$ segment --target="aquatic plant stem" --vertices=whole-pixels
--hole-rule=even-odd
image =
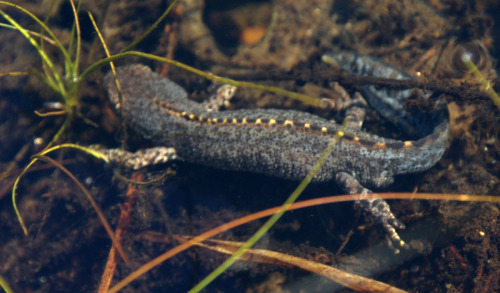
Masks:
[[[499,110],[500,110],[500,98],[493,88],[491,84],[479,70],[472,60],[470,54],[465,53],[461,56],[461,60],[464,64],[472,73],[477,80],[484,88],[487,94]]]
[[[270,86],[241,81],[237,81],[227,78],[222,77],[209,73],[203,71],[179,62],[177,61],[137,51],[127,51],[129,52],[120,53],[107,58],[102,59],[92,64],[81,74],[80,78],[84,79],[91,73],[112,61],[123,58],[127,56],[137,56],[153,60],[164,63],[170,64],[210,80],[221,83],[233,85],[242,88],[254,89],[272,93],[288,97],[302,102],[308,105],[318,106],[320,99],[301,94]]]
[[[9,285],[5,279],[0,275],[0,286],[5,292],[6,293],[14,293],[14,292]]]
[[[21,179],[31,166],[39,160],[35,156],[30,162],[23,170],[19,176],[15,180],[12,190],[12,201],[14,210],[20,224],[25,235],[28,235],[28,231],[17,206],[16,201],[16,191],[19,183]],[[63,148],[71,148],[79,150],[91,155],[98,159],[102,160],[107,163],[109,163],[108,158],[99,152],[76,144],[61,144],[63,145],[58,145],[51,148],[45,150],[36,155],[45,155],[55,150]]]
[[[339,128],[336,135],[330,140],[327,146],[306,176],[288,198],[278,211],[242,246],[229,258],[188,292],[193,293],[199,292],[212,282],[216,278],[225,271],[249,249],[268,232],[270,228],[274,225],[298,198],[309,184],[313,178],[318,172],[331,154],[340,137],[339,133],[345,131],[349,122],[349,118],[346,118]]]
[[[39,159],[47,162],[55,166],[65,173],[72,180],[77,184],[80,189],[85,195],[89,201],[96,212],[108,235],[112,241],[113,245],[127,265],[130,265],[130,261],[121,246],[120,242],[114,234],[112,229],[99,207],[92,197],[90,193],[78,179],[67,169],[59,163],[49,157],[42,155],[33,155],[34,159]]]
[[[29,11],[18,5],[8,2],[4,1],[0,1],[0,4],[2,4],[10,6],[19,10],[27,15],[32,19],[39,25],[41,26],[43,30],[49,34],[50,38],[56,45],[63,54],[66,61],[71,60],[71,59],[68,52],[64,47],[62,44],[49,27],[37,17]]]
[[[160,17],[147,29],[145,33],[144,33],[136,40],[120,52],[121,54],[130,50],[134,47],[150,34],[169,13],[173,7],[174,7],[178,0],[174,0]]]
[[[70,0],[70,4],[71,4],[74,16],[74,27],[76,27],[77,34],[76,39],[77,42],[76,47],[75,58],[73,62],[69,63],[72,64],[71,73],[71,79],[77,81],[74,83],[78,83],[78,72],[80,56],[81,46],[81,32],[79,19],[78,14],[78,9],[75,7],[74,0]],[[81,1],[78,2],[78,7],[80,7],[80,5]]]
[[[52,74],[46,76],[48,84],[60,94],[64,97],[66,94],[66,90],[59,74],[56,70],[54,65],[50,59],[33,37],[29,33],[29,32],[2,10],[0,8],[0,14],[16,28],[30,43],[37,51],[37,52],[49,68]],[[56,80],[52,80],[53,77]]]
[[[33,36],[41,39],[45,41],[54,46],[57,46],[56,42],[55,42],[51,39],[50,38],[39,33],[33,31],[27,30],[28,33]],[[5,23],[0,23],[0,27],[4,27],[9,29],[13,29],[16,30],[16,27]]]

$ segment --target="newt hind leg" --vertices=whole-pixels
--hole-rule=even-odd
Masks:
[[[405,225],[397,219],[391,211],[387,202],[381,198],[376,198],[374,199],[368,199],[356,200],[356,204],[364,211],[374,217],[377,223],[381,225],[391,240],[391,242],[397,244],[397,246],[407,249],[410,246],[402,240],[396,231],[396,229],[404,229]],[[343,172],[336,173],[336,182],[346,193],[364,195],[373,194],[373,192],[361,185],[357,179],[349,173]],[[397,249],[396,252],[400,252]]]

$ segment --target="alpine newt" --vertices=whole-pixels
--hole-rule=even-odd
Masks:
[[[425,137],[412,141],[403,141],[385,138],[361,131],[361,123],[354,125],[342,132],[338,132],[339,124],[309,113],[292,110],[266,109],[252,109],[217,111],[208,111],[204,105],[188,99],[188,95],[182,87],[152,71],[144,65],[135,64],[116,69],[121,91],[121,103],[117,92],[115,80],[112,74],[108,73],[105,80],[111,102],[120,110],[127,124],[159,146],[145,163],[129,153],[127,159],[123,159],[124,151],[108,151],[107,155],[120,157],[123,163],[133,156],[136,161],[132,166],[138,168],[150,163],[149,159],[162,162],[172,158],[222,169],[256,172],[298,181],[304,178],[334,135],[338,134],[341,138],[313,181],[320,182],[335,180],[344,191],[351,194],[364,194],[373,193],[365,187],[383,188],[392,183],[394,175],[420,172],[432,167],[442,156],[448,136],[448,120],[443,118]],[[381,223],[391,238],[401,246],[407,246],[400,238],[394,228],[405,228],[393,215],[388,204],[383,199],[359,200],[358,204]],[[174,148],[161,154],[159,160],[155,158],[162,146]],[[377,91],[370,100],[376,99]],[[396,106],[399,112],[403,108]],[[394,115],[388,114],[389,119]],[[375,107],[379,110],[384,107]]]

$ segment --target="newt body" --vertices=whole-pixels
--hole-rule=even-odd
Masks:
[[[156,144],[174,147],[182,160],[223,169],[249,171],[295,180],[303,179],[337,130],[339,125],[318,116],[294,110],[262,109],[223,111],[208,112],[201,104],[187,98],[187,94],[181,87],[151,71],[148,67],[140,65],[118,68],[123,100],[122,104],[124,117],[130,126],[153,140]],[[343,171],[350,173],[364,185],[374,187],[384,187],[391,183],[393,175],[420,172],[433,166],[442,155],[447,137],[447,122],[443,121],[432,134],[416,141],[400,141],[381,137],[357,130],[347,129],[331,155],[313,180],[318,182],[333,180],[336,172]],[[113,79],[108,75],[106,81],[110,91],[110,96],[113,103],[118,101]]]
[[[154,141],[156,145],[176,148],[178,159],[221,169],[249,171],[295,180],[303,179],[326,147],[329,141],[337,132],[339,125],[318,116],[293,110],[263,109],[215,111],[208,112],[202,104],[188,99],[184,89],[171,81],[158,75],[144,65],[132,65],[116,69],[121,88],[122,103],[118,105],[118,95],[113,77],[109,72],[105,79],[111,102],[122,108],[123,117],[132,128]],[[444,118],[429,135],[414,141],[402,141],[385,138],[364,132],[359,129],[347,129],[340,134],[341,138],[313,181],[319,182],[334,180],[347,192],[367,194],[372,192],[364,187],[384,187],[393,182],[393,176],[401,174],[420,172],[433,166],[441,157],[444,151],[448,133],[448,122]],[[373,215],[382,223],[393,239],[402,242],[393,229],[405,227],[392,214],[386,202],[379,199],[360,202],[361,207]]]

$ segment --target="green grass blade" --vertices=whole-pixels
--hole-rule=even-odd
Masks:
[[[93,25],[94,29],[96,32],[107,57],[110,57],[111,55],[107,45],[99,29],[91,12],[88,12],[88,15]],[[113,62],[112,61],[109,63],[114,76],[116,76],[116,70]],[[115,80],[116,85],[119,93],[121,90],[120,85],[118,81],[119,80]],[[121,102],[121,97],[120,99],[120,104]]]
[[[40,20],[40,19],[30,12],[22,7],[15,4],[3,1],[0,1],[0,4],[2,4],[10,6],[15,8],[19,10],[27,15],[41,26],[44,31],[48,33],[50,37],[57,45],[57,46],[64,56],[64,57],[67,61],[71,61],[71,59],[67,51],[64,47],[56,37],[50,28],[48,28],[46,24]],[[6,13],[2,13],[2,15],[4,14]]]
[[[0,275],[0,287],[7,293],[14,293],[14,292],[8,284],[6,280]]]
[[[50,3],[49,9],[48,9],[43,21],[43,23],[47,26],[48,21],[53,10],[55,6],[55,1],[57,0],[51,0]],[[49,71],[49,70],[45,64],[42,64],[42,67],[46,77],[50,76]],[[42,51],[45,47],[44,40],[40,40],[40,46],[42,49]],[[43,35],[44,33],[45,32],[43,28],[40,28],[40,35]]]
[[[54,46],[57,44],[53,40],[48,37],[41,34],[33,31],[27,30],[28,33],[33,36],[39,38],[44,41],[47,42],[52,45]],[[4,27],[6,28],[13,29],[17,30],[14,26],[6,24],[7,23],[0,23],[0,27]]]
[[[82,73],[80,78],[82,79],[86,78],[89,74],[105,65],[106,65],[112,61],[123,58],[127,56],[137,56],[142,57],[164,63],[167,63],[183,69],[195,74],[216,82],[233,85],[237,87],[260,90],[288,97],[302,102],[309,105],[317,106],[319,103],[319,99],[310,97],[309,96],[289,91],[280,88],[252,83],[249,82],[237,81],[227,78],[220,77],[200,70],[177,61],[149,54],[136,51],[130,51],[111,56],[100,60],[91,65]]]
[[[54,88],[57,88],[59,93],[65,97],[66,90],[60,76],[49,57],[46,54],[36,41],[29,33],[27,30],[18,23],[2,10],[0,8],[0,14],[26,38],[35,48],[40,56],[50,69],[56,85]],[[49,79],[48,82],[52,82]]]
[[[80,7],[81,1],[79,0],[78,3],[78,7],[79,8],[75,7],[74,0],[70,0],[74,16],[74,24],[72,29],[71,40],[73,40],[74,36],[74,28],[76,28],[76,39],[77,43],[76,46],[76,50],[74,58],[75,58],[73,62],[71,64],[71,68],[70,72],[68,72],[70,75],[72,80],[77,79],[78,77],[78,71],[80,59],[81,43],[81,31],[78,13]]]
[[[33,75],[43,82],[46,85],[55,92],[57,93],[58,91],[57,85],[54,80],[50,75],[47,75],[33,68],[31,68],[29,72],[29,74]]]
[[[30,73],[26,72],[7,72],[3,73],[0,73],[0,77],[7,76],[20,76],[27,75]]]
[[[462,57],[462,61],[466,66],[473,74],[477,80],[484,88],[487,94],[494,103],[499,110],[500,110],[500,98],[493,88],[491,84],[479,70],[472,60],[470,55],[468,54],[464,54],[460,57]]]
[[[84,152],[98,159],[102,160],[107,163],[110,163],[107,157],[101,153],[95,150],[82,146],[75,144],[61,144],[45,150],[39,153],[38,155],[45,155],[53,151],[64,148],[70,148],[79,150]],[[12,202],[14,210],[20,224],[25,235],[28,235],[28,231],[26,226],[19,211],[16,201],[16,191],[19,183],[21,179],[31,166],[38,161],[38,158],[33,158],[27,166],[23,170],[20,175],[16,179],[14,185],[12,189]]]
[[[34,159],[25,167],[21,173],[16,179],[13,186],[12,191],[12,201],[14,210],[22,229],[24,234],[28,236],[28,231],[20,213],[16,203],[16,191],[20,180],[28,170],[37,160],[38,159]]]
[[[119,52],[122,53],[126,52],[130,50],[134,47],[150,34],[169,13],[178,0],[174,0],[160,17],[146,30],[147,31],[131,44],[121,51]]]

